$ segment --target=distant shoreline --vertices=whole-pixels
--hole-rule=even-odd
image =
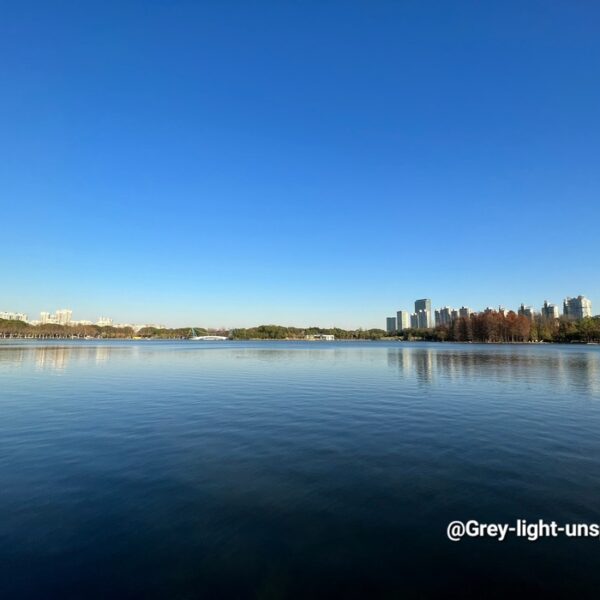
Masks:
[[[461,345],[506,346],[537,346],[554,345],[567,346],[600,345],[598,342],[575,341],[469,341],[448,341],[419,339],[405,340],[397,338],[357,339],[315,340],[297,338],[279,339],[253,338],[244,339],[232,338],[222,342],[262,342],[267,343],[298,342],[325,346],[336,343],[381,343],[410,344]],[[188,338],[116,337],[105,337],[81,338],[70,336],[43,337],[21,336],[0,336],[0,344],[13,341],[28,342],[79,342],[84,343],[109,342],[186,342],[201,345],[208,343],[217,344],[221,342],[192,340]]]
[[[222,330],[197,327],[166,328],[149,326],[137,330],[128,326],[119,327],[91,325],[68,325],[42,324],[32,325],[24,321],[0,319],[0,339],[69,339],[182,340],[210,335],[238,341],[313,341],[317,342],[342,341],[423,341],[451,343],[600,343],[600,317],[588,317],[578,320],[564,319],[530,319],[510,313],[506,315],[496,312],[473,314],[468,318],[458,318],[450,324],[428,329],[410,329],[399,332],[387,332],[381,329],[361,329],[347,330],[335,327],[330,328],[312,327],[289,327],[271,324],[248,328]]]

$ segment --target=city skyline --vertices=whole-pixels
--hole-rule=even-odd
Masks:
[[[101,327],[114,327],[119,328],[130,327],[135,330],[145,327],[151,327],[160,329],[164,329],[165,325],[153,323],[115,322],[111,317],[101,316],[95,320],[85,319],[73,319],[73,311],[69,308],[63,308],[61,309],[56,309],[53,314],[48,311],[40,311],[39,315],[39,319],[31,319],[27,313],[15,311],[0,311],[0,319],[22,321],[31,325],[50,325],[73,326],[80,326],[95,325]]]
[[[511,312],[531,318],[537,315],[548,318],[568,317],[574,319],[598,316],[592,311],[593,302],[587,297],[581,294],[577,296],[565,296],[560,304],[551,302],[545,299],[539,308],[521,302],[518,307],[506,307],[501,304],[474,309],[463,304],[458,309],[447,305],[434,309],[430,298],[414,300],[414,311],[402,310],[396,311],[394,316],[385,316],[385,327],[378,326],[370,327],[362,325],[355,327],[345,327],[339,324],[325,325],[318,323],[284,323],[289,326],[297,326],[338,327],[344,329],[383,329],[388,332],[405,329],[430,328],[440,325],[448,325],[457,317],[467,317],[471,314],[488,311]],[[198,321],[174,324],[151,321],[136,318],[128,320],[116,320],[111,317],[101,316],[95,320],[73,318],[73,310],[69,308],[56,309],[54,313],[44,310],[39,313],[40,319],[31,319],[26,311],[14,311],[0,310],[0,319],[21,320],[31,324],[90,325],[140,328],[145,326],[160,328],[172,328],[199,325]],[[202,325],[214,329],[230,330],[235,328],[252,327],[276,322],[268,320],[262,323],[255,323],[231,326],[207,324],[203,322]]]
[[[500,304],[496,306],[488,306],[479,310],[474,310],[470,307],[463,305],[459,308],[453,308],[447,305],[433,311],[431,298],[414,300],[414,311],[398,310],[395,317],[385,317],[385,330],[389,333],[406,329],[422,329],[449,325],[457,318],[467,318],[472,314],[484,312],[499,312],[505,314],[511,312],[529,319],[540,316],[546,319],[557,319],[561,317],[573,320],[578,320],[588,317],[600,316],[593,313],[591,300],[582,294],[572,297],[567,295],[562,302],[562,313],[557,304],[545,300],[539,309],[522,303],[517,309],[506,307]]]

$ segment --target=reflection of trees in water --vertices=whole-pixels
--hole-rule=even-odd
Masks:
[[[455,350],[429,348],[401,348],[388,350],[388,366],[398,369],[403,377],[413,377],[422,382],[430,382],[436,379],[458,380],[462,379],[469,380],[480,378],[503,380],[553,382],[575,388],[582,388],[595,394],[600,394],[600,352],[589,350],[575,352],[558,348],[537,353],[535,349],[524,349],[520,351],[507,351],[503,348],[475,350]]]
[[[0,362],[7,363],[19,363],[23,361],[25,357],[26,348],[4,347],[0,347]]]
[[[228,350],[232,351],[235,358],[244,359],[256,360],[264,362],[284,362],[295,360],[317,362],[327,362],[333,359],[341,359],[346,360],[351,357],[354,361],[358,357],[363,360],[373,355],[367,350],[352,348],[327,347],[325,343],[314,342],[315,347],[307,349],[278,349],[244,348],[234,349],[229,346]]]

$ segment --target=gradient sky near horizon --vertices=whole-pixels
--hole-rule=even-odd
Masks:
[[[108,315],[119,321],[235,327],[262,324],[383,327],[387,316],[411,307],[415,298],[429,297],[434,306],[540,305],[546,298],[559,304],[566,295],[586,294],[600,313],[600,4],[580,1],[435,2],[383,1],[184,2],[178,1],[28,2],[3,2],[0,24],[0,203],[3,215],[0,310],[27,311],[33,318],[41,311],[70,307],[78,320]]]

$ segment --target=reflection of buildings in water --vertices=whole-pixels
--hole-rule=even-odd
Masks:
[[[566,369],[569,386],[578,389],[583,390],[594,396],[600,397],[600,353],[596,351],[585,351],[569,357],[568,364],[568,368]]]
[[[588,366],[587,370],[589,391],[595,396],[600,397],[600,353],[596,352],[590,352],[588,355]]]
[[[35,349],[35,363],[38,368],[48,368],[58,370],[63,370],[67,365],[71,351],[71,349],[64,347],[39,347]]]
[[[392,368],[397,368],[400,374],[407,376],[410,374],[412,363],[412,352],[408,349],[404,348],[392,349],[388,349],[387,358],[388,366]]]
[[[475,369],[474,360],[474,353],[466,352],[462,350],[448,352],[446,351],[436,353],[435,359],[436,365],[436,370],[442,378],[454,381],[466,377],[472,377]]]
[[[422,382],[431,382],[434,376],[436,352],[430,348],[424,349],[406,348],[388,349],[388,366],[397,368],[400,374],[405,377],[415,377]]]
[[[435,365],[434,358],[438,355],[434,351],[430,349],[422,350],[417,352],[414,358],[414,367],[417,378],[420,382],[429,382],[433,381]]]
[[[532,383],[582,390],[595,396],[600,396],[600,352],[590,350],[574,353],[569,349],[557,347],[547,348],[516,346],[487,346],[479,348],[457,346],[452,349],[445,346],[438,348],[406,348],[388,349],[388,367],[396,368],[403,377],[415,378],[421,382],[430,382],[437,378],[452,381],[469,381],[483,379],[499,382]]]
[[[65,369],[69,363],[75,363],[81,365],[87,361],[91,361],[97,364],[101,364],[110,360],[114,348],[107,346],[88,346],[75,345],[59,347],[43,346],[32,349],[35,353],[35,363],[38,368],[46,368],[60,370]]]
[[[101,363],[105,362],[109,359],[110,353],[110,347],[97,346],[95,354],[95,363]]]

